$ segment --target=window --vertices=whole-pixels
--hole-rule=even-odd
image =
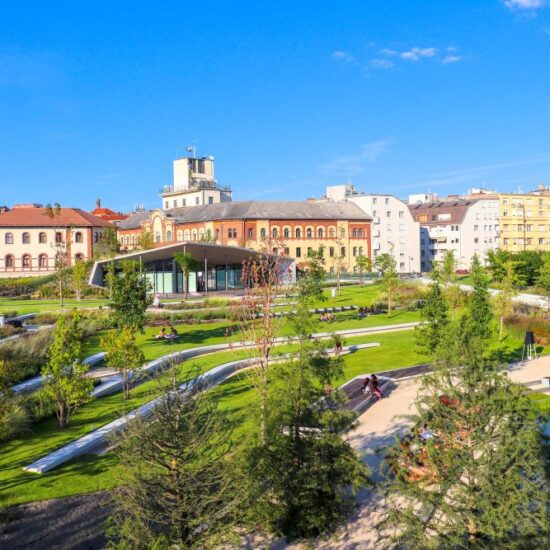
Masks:
[[[272,237],[276,238],[278,235],[278,230],[275,226],[273,229],[272,227]]]
[[[290,228],[286,227],[285,227],[283,231],[283,235],[285,238],[289,238],[290,236]]]
[[[186,205],[186,200],[184,197],[182,200],[182,206],[185,207]]]
[[[359,237],[362,238],[363,238],[364,234],[364,231],[361,227],[359,230]]]
[[[165,209],[168,209],[169,207],[169,202],[167,201],[165,201]]]
[[[25,268],[30,268],[31,266],[31,256],[27,254],[24,254],[22,258],[22,267]]]
[[[190,238],[191,234],[189,229],[185,229],[187,230],[184,230],[184,239],[186,240],[190,240]]]
[[[41,244],[45,244],[47,241],[47,237],[45,232],[40,232],[39,235],[39,243]]]
[[[81,232],[80,231],[75,233],[75,242],[78,243],[82,243],[83,241],[83,237]]]
[[[353,247],[352,252],[353,257],[356,257],[357,255],[357,247]]]
[[[176,208],[177,206],[177,201],[175,198],[173,201],[173,207]]]
[[[332,239],[333,238],[336,236],[336,231],[334,227],[331,227],[329,230],[329,235]]]
[[[391,217],[391,211],[387,211],[386,213],[386,217],[389,218]]]
[[[94,234],[94,243],[98,243],[100,238],[100,233],[96,232]]]
[[[6,233],[5,236],[5,244],[13,244],[13,234],[11,233]]]
[[[538,244],[542,245],[543,243],[544,245],[544,238],[539,238],[538,240]]]
[[[48,258],[46,254],[41,254],[38,259],[38,264],[40,268],[47,268],[48,266]]]
[[[345,257],[346,255],[346,249],[345,247],[341,247],[340,253],[341,257]]]
[[[317,232],[318,238],[323,238],[324,234],[323,228],[318,228]]]
[[[200,201],[199,197],[195,197],[195,205],[199,205],[199,199]]]
[[[354,238],[356,238],[358,233],[356,228],[354,228],[352,234]]]
[[[254,230],[253,228],[249,228],[248,231],[248,237],[249,239],[253,239],[254,237]]]
[[[307,250],[307,256],[310,257],[313,255],[313,249],[310,247],[308,247]]]
[[[345,228],[341,228],[341,237],[345,238],[346,234]]]
[[[183,239],[183,231],[179,230],[177,232],[177,241],[182,241]]]
[[[14,268],[14,259],[13,255],[7,255],[5,258],[5,268]]]
[[[197,230],[195,229],[193,229],[191,233],[191,240],[196,241],[197,239]]]
[[[329,255],[330,257],[334,257],[334,253],[335,251],[334,247],[330,247],[329,250]]]
[[[302,257],[301,256],[301,248],[299,247],[296,248],[295,256],[298,258]]]
[[[360,256],[363,256],[363,247],[359,247],[358,252]]]
[[[266,230],[265,228],[261,228],[260,232],[260,236],[263,240],[264,239],[266,238]]]
[[[288,247],[285,247],[284,250],[284,255],[287,256],[289,255],[290,251]]]
[[[295,237],[298,238],[296,239],[301,238],[301,227],[300,229],[299,227],[295,229]]]
[[[399,211],[398,216],[399,218],[403,218],[404,216],[404,211]]]
[[[237,232],[236,228],[229,228],[228,231],[228,238],[237,238]]]
[[[161,241],[161,237],[160,232],[156,232],[155,237],[155,241],[156,243],[160,243]]]
[[[312,228],[307,228],[306,231],[306,237],[308,238],[312,238],[313,234]]]
[[[63,237],[61,232],[56,232],[55,235],[55,242],[58,243],[62,243],[63,241]],[[97,236],[97,233],[96,234]]]
[[[24,232],[22,235],[22,243],[25,244],[30,244],[30,235],[28,232]]]
[[[172,231],[168,230],[167,229],[166,236],[166,240],[167,242],[171,242],[172,240]]]
[[[389,198],[385,198],[385,205],[389,205]]]
[[[377,204],[377,198],[375,197],[372,198],[372,203],[373,205]]]
[[[75,262],[81,262],[85,259],[84,258],[83,254],[79,253],[75,255]]]
[[[208,204],[212,204],[214,203],[214,199],[213,197],[209,197],[208,200]]]

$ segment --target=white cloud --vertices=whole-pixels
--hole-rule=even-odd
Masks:
[[[513,10],[533,10],[541,8],[545,4],[545,0],[504,0],[505,6]]]
[[[393,56],[398,54],[399,52],[387,48],[385,48],[381,50],[380,49],[380,53],[387,56]]]
[[[324,174],[338,174],[341,176],[352,176],[361,173],[366,169],[367,165],[372,163],[378,159],[392,142],[390,139],[384,139],[369,143],[363,145],[358,153],[354,154],[340,156],[328,161],[319,167],[319,171]]]
[[[411,49],[400,53],[400,57],[405,60],[414,61],[418,61],[424,57],[434,57],[437,52],[436,48],[432,47],[426,48],[421,48],[415,47]]]
[[[383,69],[388,69],[394,67],[394,63],[392,61],[384,59],[371,59],[369,63],[371,67]]]
[[[337,50],[332,53],[332,58],[339,60],[346,63],[353,63],[356,61],[354,57],[346,52],[344,51]]]
[[[450,64],[457,63],[461,61],[466,57],[462,55],[447,55],[447,56],[443,58],[442,63],[445,64]]]

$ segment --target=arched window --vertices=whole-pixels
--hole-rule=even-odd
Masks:
[[[190,230],[188,229],[187,228],[184,232],[184,239],[186,240],[190,240]]]
[[[39,235],[39,243],[41,244],[45,244],[47,241],[47,236],[45,232],[40,232]]]
[[[131,235],[130,240],[131,240],[131,244],[133,247],[136,243],[136,237],[135,235]]]
[[[178,230],[177,233],[177,241],[182,241],[183,239],[183,232],[182,230]]]
[[[278,235],[278,228],[274,227],[273,229],[272,227],[272,237],[276,238]]]
[[[359,236],[361,239],[364,235],[364,231],[361,227],[359,230]]]
[[[22,258],[22,267],[25,268],[30,268],[31,266],[31,256],[27,254],[24,254]]]
[[[30,244],[30,235],[28,232],[24,232],[22,235],[22,243],[25,244]]]
[[[363,247],[359,247],[359,255],[362,256],[363,256]]]
[[[5,244],[13,244],[13,234],[11,233],[6,233],[5,236]]]
[[[295,235],[297,239],[301,238],[301,228],[299,227],[295,229]]]
[[[14,259],[13,255],[6,255],[5,258],[5,268],[9,268],[13,269],[14,267]]]
[[[323,238],[324,234],[323,229],[322,227],[319,227],[317,231],[318,238]]]
[[[358,237],[357,236],[357,228],[354,228],[352,233],[354,238]]]
[[[168,230],[167,229],[166,236],[166,240],[167,242],[171,242],[172,240],[172,231]]]
[[[195,241],[197,240],[197,231],[198,230],[194,229],[192,231],[192,240]]]
[[[329,231],[329,235],[332,239],[333,238],[336,236],[336,231],[334,227],[330,227]]]
[[[94,243],[98,243],[99,242],[100,234],[99,232],[95,232],[94,235]]]
[[[345,258],[346,254],[346,249],[345,247],[341,247],[340,254],[341,257],[344,258]]]
[[[290,228],[286,227],[285,227],[283,231],[283,235],[285,238],[289,238],[290,236]]]
[[[38,260],[39,269],[40,268],[47,268],[48,266],[48,258],[46,254],[40,254]]]
[[[200,228],[199,231],[199,239],[203,239],[205,234],[204,229],[205,228]]]
[[[79,231],[75,233],[75,243],[82,243],[83,241],[83,237],[81,232]]]
[[[161,241],[161,236],[160,232],[157,231],[155,235],[155,241],[156,243],[160,243]]]
[[[264,239],[266,238],[266,230],[265,228],[261,228],[260,233],[260,237]]]
[[[75,262],[80,262],[84,260],[84,257],[82,253],[77,253],[75,256]]]
[[[306,230],[306,237],[308,238],[312,238],[313,234],[313,232],[312,228],[308,227]]]
[[[357,257],[357,247],[353,247],[352,255],[355,257],[356,255]]]
[[[345,237],[346,235],[346,233],[345,228],[341,228],[341,237]]]

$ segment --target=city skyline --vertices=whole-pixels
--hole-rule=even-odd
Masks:
[[[25,14],[5,7],[0,42],[0,169],[1,203],[52,202],[92,209],[97,197],[114,210],[128,211],[139,203],[150,209],[161,206],[157,190],[172,181],[171,160],[184,154],[186,145],[196,145],[198,155],[215,155],[219,184],[232,186],[235,199],[300,199],[323,194],[325,186],[351,181],[359,191],[394,194],[399,197],[430,190],[441,195],[464,192],[470,187],[486,186],[504,192],[532,189],[549,178],[550,154],[543,131],[550,121],[545,94],[550,78],[543,68],[550,44],[550,12],[547,2],[527,0],[493,0],[484,3],[464,2],[460,7],[427,3],[407,7],[398,2],[338,7],[331,3],[283,3],[275,7],[209,2],[201,6],[167,3],[150,10],[121,3],[117,14],[102,6],[32,6]]]

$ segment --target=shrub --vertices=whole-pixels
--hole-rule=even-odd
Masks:
[[[25,329],[21,327],[16,327],[10,324],[0,327],[0,339],[8,337],[25,331]]]
[[[0,405],[0,441],[4,441],[12,438],[22,433],[27,430],[30,423],[30,418],[28,410],[25,406],[22,398],[17,397],[5,398]]]

